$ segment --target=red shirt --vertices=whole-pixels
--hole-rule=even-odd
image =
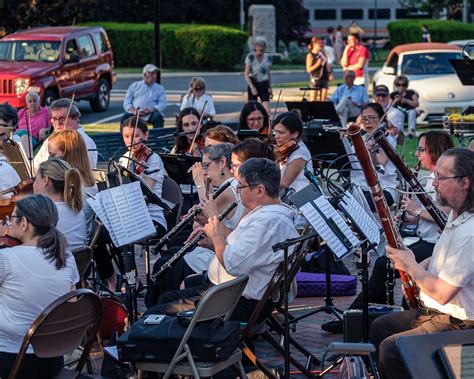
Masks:
[[[348,60],[348,65],[352,65],[357,63],[358,62],[360,57],[365,57],[366,61],[370,59],[370,53],[368,49],[364,45],[360,44],[354,47],[350,47],[348,50],[347,56]],[[356,74],[356,77],[362,77],[364,76],[363,72],[363,68],[355,70],[354,70]]]

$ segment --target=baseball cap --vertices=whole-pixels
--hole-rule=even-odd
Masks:
[[[388,87],[384,85],[379,85],[374,88],[374,92],[373,92],[375,96],[380,95],[382,95],[389,96],[390,94]]]
[[[143,69],[143,74],[147,73],[148,72],[154,72],[159,71],[159,68],[153,64],[146,64]]]

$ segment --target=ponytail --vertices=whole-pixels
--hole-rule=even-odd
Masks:
[[[54,262],[56,269],[60,269],[64,267],[66,263],[66,247],[67,245],[65,236],[56,228],[59,218],[56,206],[51,199],[43,195],[36,195],[23,198],[16,203],[16,213],[17,217],[14,222],[19,222],[18,220],[23,217],[33,226],[33,234],[38,237],[37,247],[42,249],[44,255],[50,262]]]
[[[83,202],[81,188],[81,175],[78,169],[72,168],[65,173],[64,187],[64,191],[63,193],[65,202],[73,211],[77,213],[81,211],[83,206]]]

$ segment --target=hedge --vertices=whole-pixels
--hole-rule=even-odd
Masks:
[[[434,20],[421,19],[419,20],[406,20],[393,22],[389,23],[387,27],[390,35],[390,41],[392,46],[409,43],[418,42],[422,42],[422,34],[421,27],[424,23],[428,26],[431,36],[432,42],[447,42],[454,40],[472,39],[474,35],[474,25],[456,21]]]
[[[241,61],[246,49],[247,35],[239,30],[221,26],[178,24],[160,24],[160,30],[162,65],[166,67],[181,68],[230,69]],[[134,67],[141,66],[154,61],[154,24],[143,24],[100,22],[89,22],[81,25],[100,25],[106,30],[112,45],[116,67]]]

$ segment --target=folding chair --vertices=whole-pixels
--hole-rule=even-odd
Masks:
[[[83,344],[84,349],[75,370],[76,376],[80,374],[88,356],[98,330],[102,314],[102,307],[99,296],[87,289],[79,289],[62,296],[46,307],[29,328],[25,336],[21,347],[10,372],[9,379],[13,379],[17,376],[29,345],[33,346],[35,355],[41,358],[49,358],[61,356],[72,351]],[[69,377],[70,370],[63,368],[57,378]]]
[[[162,198],[168,202],[175,204],[170,214],[166,216],[166,220],[168,224],[168,230],[172,228],[178,222],[182,207],[183,202],[183,198],[180,187],[172,178],[165,177],[163,182],[162,191]]]
[[[235,365],[239,368],[240,378],[247,378],[241,361],[242,357],[242,351],[238,348],[226,361],[212,362],[203,362],[195,361],[189,346],[188,341],[195,326],[198,322],[207,321],[219,318],[224,316],[224,321],[229,320],[238,301],[248,281],[248,276],[242,276],[231,281],[214,286],[207,291],[198,304],[190,323],[170,363],[154,363],[136,362],[136,368],[146,371],[165,373],[163,377],[165,379],[169,378],[171,374],[194,376],[196,378],[212,376],[226,368]],[[188,361],[179,364],[185,357]]]
[[[284,295],[283,280],[285,269],[283,261],[277,269],[260,301],[248,321],[246,326],[243,331],[242,341],[244,346],[243,351],[246,356],[266,375],[271,378],[276,377],[269,369],[262,364],[248,346],[252,336],[257,335],[262,337],[273,346],[282,357],[284,357],[283,341],[284,331],[282,326],[272,313],[273,310],[285,316],[284,310],[280,303]],[[314,239],[312,238],[298,244],[289,260],[288,275],[288,281],[291,283],[294,279]],[[313,375],[309,371],[312,364],[318,364],[321,362],[311,353],[290,336],[289,343],[306,357],[307,361],[305,366],[297,360],[290,354],[289,358],[291,363],[307,376],[312,377]],[[258,326],[259,322],[262,318],[265,319],[266,324],[271,330],[266,329],[262,332],[254,331]],[[279,294],[279,302],[276,302],[271,310],[267,306],[276,292]],[[275,332],[281,337],[279,342],[272,336],[271,331]],[[308,229],[301,234],[309,233]],[[292,318],[288,313],[287,317]],[[266,310],[267,315],[263,314]]]
[[[86,288],[85,277],[85,273],[89,266],[92,260],[93,256],[93,249],[89,246],[82,246],[73,250],[72,253],[75,259],[79,274],[81,288]]]

